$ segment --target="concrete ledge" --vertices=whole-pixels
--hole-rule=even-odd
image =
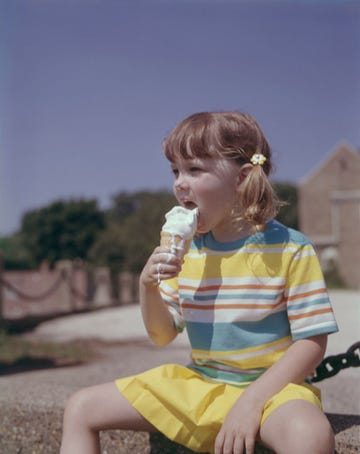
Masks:
[[[8,454],[18,453],[25,454],[58,454],[60,445],[62,425],[62,411],[55,407],[50,407],[39,410],[36,405],[30,406],[20,406],[16,408],[5,405],[0,413],[0,436],[2,452]],[[170,441],[161,434],[148,434],[143,432],[117,431],[111,431],[101,432],[102,453],[110,454],[192,454],[192,451]],[[355,454],[360,453],[360,415],[327,414],[336,434],[336,454]],[[255,454],[270,454],[270,451],[258,446]]]
[[[164,437],[163,435],[158,433],[153,433],[155,434],[150,434],[150,454],[194,454],[194,452],[182,446],[172,442]],[[256,446],[255,454],[272,454],[272,451],[257,445]]]
[[[360,453],[360,415],[327,414],[329,420],[334,430],[336,442],[336,449],[335,454],[351,454]],[[159,433],[150,434],[150,445],[151,447],[150,454],[194,454],[194,452],[182,446],[172,442]],[[273,454],[273,452],[256,444],[255,454]]]
[[[327,413],[328,418],[333,428],[335,434],[336,444],[336,454],[351,454],[360,453],[360,415],[350,415]]]

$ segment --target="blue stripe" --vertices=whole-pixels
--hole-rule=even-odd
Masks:
[[[329,299],[327,298],[323,298],[316,300],[307,302],[299,303],[292,305],[292,303],[289,307],[289,312],[291,312],[295,310],[301,309],[309,307],[320,306],[325,305],[327,308],[329,305]]]
[[[245,300],[257,300],[262,299],[272,301],[276,301],[278,294],[270,295],[248,294],[233,294],[233,295],[213,293],[209,295],[201,295],[197,293],[193,294],[187,294],[181,293],[180,296],[181,299],[195,301],[209,301],[217,299],[218,300],[228,300],[232,299]]]
[[[318,335],[323,334],[329,334],[334,333],[339,331],[339,330],[336,323],[332,322],[331,322],[325,326],[304,331],[302,331],[298,333],[295,331],[293,335],[293,339],[296,340]]]
[[[279,246],[283,248],[287,243],[294,243],[300,246],[311,244],[308,238],[304,236],[301,232],[288,228],[277,221],[273,220],[267,223],[267,228],[263,231],[251,235],[233,242],[227,242],[225,243],[217,241],[210,232],[195,239],[193,244],[196,249],[200,250],[204,247],[220,251],[230,251],[240,248],[245,245],[258,245],[261,247],[268,245],[274,245],[279,244]],[[283,252],[278,252],[279,256]]]
[[[192,363],[186,366],[210,379],[218,380],[222,382],[230,382],[232,385],[237,386],[245,385],[256,380],[265,370],[264,368],[258,369],[258,373],[249,374],[245,374],[215,369],[210,367],[202,366]]]
[[[186,321],[186,326],[189,338],[193,349],[221,351],[235,350],[264,345],[281,339],[291,335],[286,310],[270,315],[264,319],[252,322],[218,323],[208,323],[190,322]]]

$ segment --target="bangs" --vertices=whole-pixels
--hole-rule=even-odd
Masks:
[[[218,157],[221,153],[214,144],[213,132],[211,127],[212,123],[211,113],[202,113],[192,115],[178,124],[175,128],[163,142],[163,150],[166,157],[170,162],[172,162],[179,158],[183,159],[206,158]]]

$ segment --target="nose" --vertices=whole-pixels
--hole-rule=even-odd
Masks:
[[[174,182],[174,186],[175,190],[181,191],[182,190],[188,189],[189,186],[186,178],[184,175],[180,173],[177,177]]]

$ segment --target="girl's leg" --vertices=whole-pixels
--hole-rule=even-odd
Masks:
[[[151,432],[157,430],[134,409],[119,391],[114,382],[99,385],[85,388],[75,393],[67,402],[64,414],[63,429],[63,434],[60,454],[99,454],[100,450],[99,431],[108,429],[138,430]]]
[[[278,454],[302,454],[306,453],[317,454],[333,454],[335,447],[334,435],[328,419],[318,407],[304,400],[291,400],[278,407],[274,412],[270,414],[261,427],[259,434],[261,443],[274,451]]]

